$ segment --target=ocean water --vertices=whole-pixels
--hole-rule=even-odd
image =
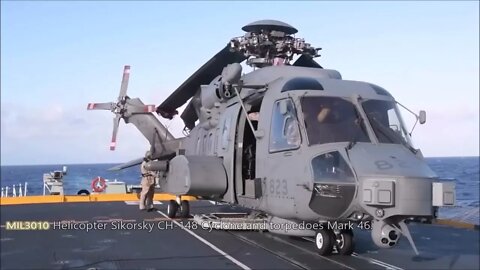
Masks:
[[[436,172],[439,177],[446,178],[454,178],[456,183],[456,203],[457,207],[444,207],[439,209],[439,216],[446,218],[463,221],[474,224],[480,224],[479,201],[479,193],[480,189],[479,184],[480,180],[479,173],[479,157],[450,157],[448,158],[427,158],[427,161],[432,170]]]
[[[442,208],[439,216],[464,220],[478,224],[479,222],[479,157],[449,157],[447,158],[426,158],[427,162],[440,178],[455,178],[456,186],[456,191],[457,207],[451,208]],[[106,179],[113,180],[123,181],[130,185],[138,185],[140,182],[140,171],[139,166],[132,167],[121,171],[108,171],[108,169],[119,164],[80,164],[78,165],[66,165],[68,170],[67,174],[64,178],[64,190],[66,194],[76,194],[79,190],[84,189],[91,190],[90,186],[93,179],[100,176]],[[63,164],[59,165],[37,165],[15,166],[1,166],[1,174],[0,183],[1,187],[10,186],[10,196],[11,196],[11,186],[28,182],[27,191],[27,195],[39,195],[43,194],[43,174],[56,170],[62,170]]]
[[[84,189],[91,191],[91,184],[93,179],[100,176],[111,181],[116,180],[125,182],[129,185],[140,185],[140,167],[137,166],[118,171],[109,171],[107,170],[119,164],[73,164],[71,165],[28,165],[22,166],[1,166],[1,187],[10,186],[10,197],[11,191],[13,185],[28,183],[27,188],[27,195],[43,195],[43,174],[51,172],[56,170],[61,171],[63,166],[67,166],[67,173],[63,179],[65,195],[75,195],[79,190]]]

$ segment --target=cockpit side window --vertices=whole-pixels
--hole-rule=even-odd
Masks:
[[[409,144],[409,138],[402,120],[394,102],[393,101],[375,100],[366,100],[362,105],[370,123],[380,143],[403,144]]]
[[[288,150],[297,149],[301,143],[301,139],[299,129],[298,122],[294,105],[291,99],[283,99],[275,102],[273,108],[269,148],[270,152],[274,152]]]

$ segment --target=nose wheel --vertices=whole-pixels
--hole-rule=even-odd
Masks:
[[[315,237],[315,244],[319,255],[326,256],[331,254],[334,249],[341,255],[351,255],[354,249],[353,232],[350,230],[343,230],[335,231],[327,229],[317,230]]]
[[[324,255],[330,255],[332,252],[335,241],[335,236],[331,230],[323,229],[316,231],[315,239],[315,243],[317,250],[318,253],[323,256]]]
[[[338,253],[342,255],[350,255],[352,254],[354,250],[353,231],[351,230],[343,230],[339,231],[335,231],[334,233],[335,237],[335,247]]]

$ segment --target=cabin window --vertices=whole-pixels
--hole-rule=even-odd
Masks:
[[[347,183],[354,182],[354,177],[352,172],[349,166],[345,160],[342,156],[338,151],[334,151],[329,153],[323,154],[316,157],[312,160],[312,166],[313,170],[314,182],[326,182],[331,183],[342,182]]]
[[[304,97],[301,101],[303,113],[308,140],[310,145],[340,142],[370,142],[369,138],[367,134],[365,125],[356,108],[351,102],[339,97]]]
[[[298,148],[300,146],[301,140],[297,118],[295,110],[294,105],[291,99],[282,99],[274,103],[271,128],[270,135],[270,143],[269,148],[271,152],[290,150]]]

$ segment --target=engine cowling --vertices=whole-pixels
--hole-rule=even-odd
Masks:
[[[165,191],[177,195],[210,196],[221,196],[226,192],[227,186],[227,179],[222,160],[220,158],[211,156],[190,156],[178,155],[169,162],[169,170],[165,185]]]

